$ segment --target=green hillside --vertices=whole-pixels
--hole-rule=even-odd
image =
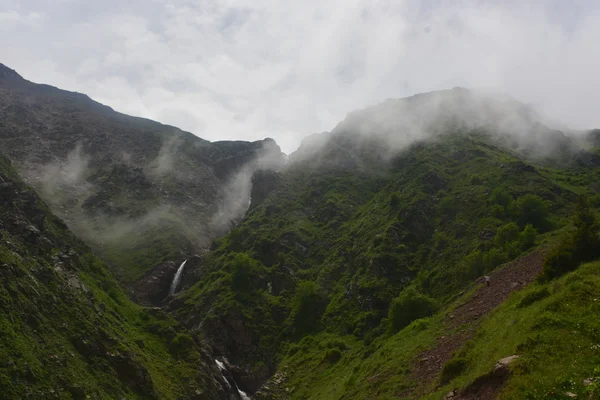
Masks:
[[[277,176],[272,191],[261,204],[253,204],[242,223],[225,237],[214,243],[199,282],[169,305],[175,316],[187,326],[201,326],[211,344],[244,369],[236,375],[241,387],[254,393],[260,382],[274,374],[257,398],[364,398],[419,397],[434,390],[413,376],[415,358],[447,332],[443,321],[477,279],[545,242],[552,247],[572,218],[579,195],[597,200],[594,190],[600,172],[589,160],[595,161],[594,154],[571,147],[557,148],[553,154],[515,149],[505,138],[480,129],[449,128],[447,132],[417,143],[384,159],[377,156],[377,140],[357,145],[352,136],[338,137],[308,159],[294,162]],[[525,282],[532,282],[541,271],[544,257],[538,256]],[[505,295],[521,287],[518,281]],[[459,344],[471,337],[458,335]],[[486,357],[480,363],[497,361]],[[441,371],[443,364],[432,369]]]
[[[189,334],[175,321],[159,309],[145,309],[132,303],[109,273],[104,263],[92,254],[88,248],[71,234],[63,222],[51,214],[45,204],[19,179],[6,158],[0,156],[0,381],[2,398],[11,399],[147,399],[151,398],[172,399],[217,399],[224,391],[220,375],[199,336]]]

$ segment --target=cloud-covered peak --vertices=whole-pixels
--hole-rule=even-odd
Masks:
[[[162,121],[211,140],[256,140],[267,136],[275,138],[287,154],[294,150],[305,135],[332,129],[349,111],[394,98],[458,86],[500,89],[575,128],[588,128],[600,125],[596,106],[600,101],[599,79],[600,59],[595,38],[600,37],[600,3],[590,0],[566,1],[424,1],[340,1],[271,2],[266,0],[188,1],[109,1],[100,3],[77,0],[52,2],[0,0],[0,45],[3,61],[31,80],[87,94],[121,112]]]

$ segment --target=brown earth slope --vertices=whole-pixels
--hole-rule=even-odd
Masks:
[[[473,294],[456,307],[445,322],[449,335],[438,338],[434,346],[418,355],[414,362],[412,377],[420,385],[412,389],[410,393],[400,393],[400,397],[408,396],[414,398],[418,398],[429,391],[435,389],[435,385],[445,363],[449,361],[453,355],[467,340],[471,339],[482,318],[506,300],[511,293],[534,281],[541,272],[545,255],[548,248],[540,248],[509,263],[505,266],[489,274],[491,281],[488,288],[481,278]],[[489,381],[490,384],[479,387],[475,393],[471,391],[454,398],[473,399],[494,399],[501,388],[503,382]]]

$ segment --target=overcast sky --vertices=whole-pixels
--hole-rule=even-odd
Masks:
[[[311,0],[297,1],[269,0],[199,0],[195,1],[121,0],[0,0],[0,61],[30,80],[81,92],[121,112],[146,117],[180,127],[208,140],[275,138],[285,152],[294,150],[303,136],[331,129],[351,110],[393,98],[457,86],[501,89],[576,128],[600,127],[600,0],[421,0],[397,1]]]

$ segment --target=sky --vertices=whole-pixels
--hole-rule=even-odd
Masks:
[[[184,129],[208,140],[256,140],[273,137],[287,154],[296,149],[303,137],[332,129],[348,112],[393,98],[457,86],[501,90],[537,108],[541,112],[576,129],[600,127],[600,0],[398,0],[394,1],[322,0],[289,1],[285,0],[118,0],[0,0],[0,61],[30,80],[84,93],[123,113],[149,118]]]

